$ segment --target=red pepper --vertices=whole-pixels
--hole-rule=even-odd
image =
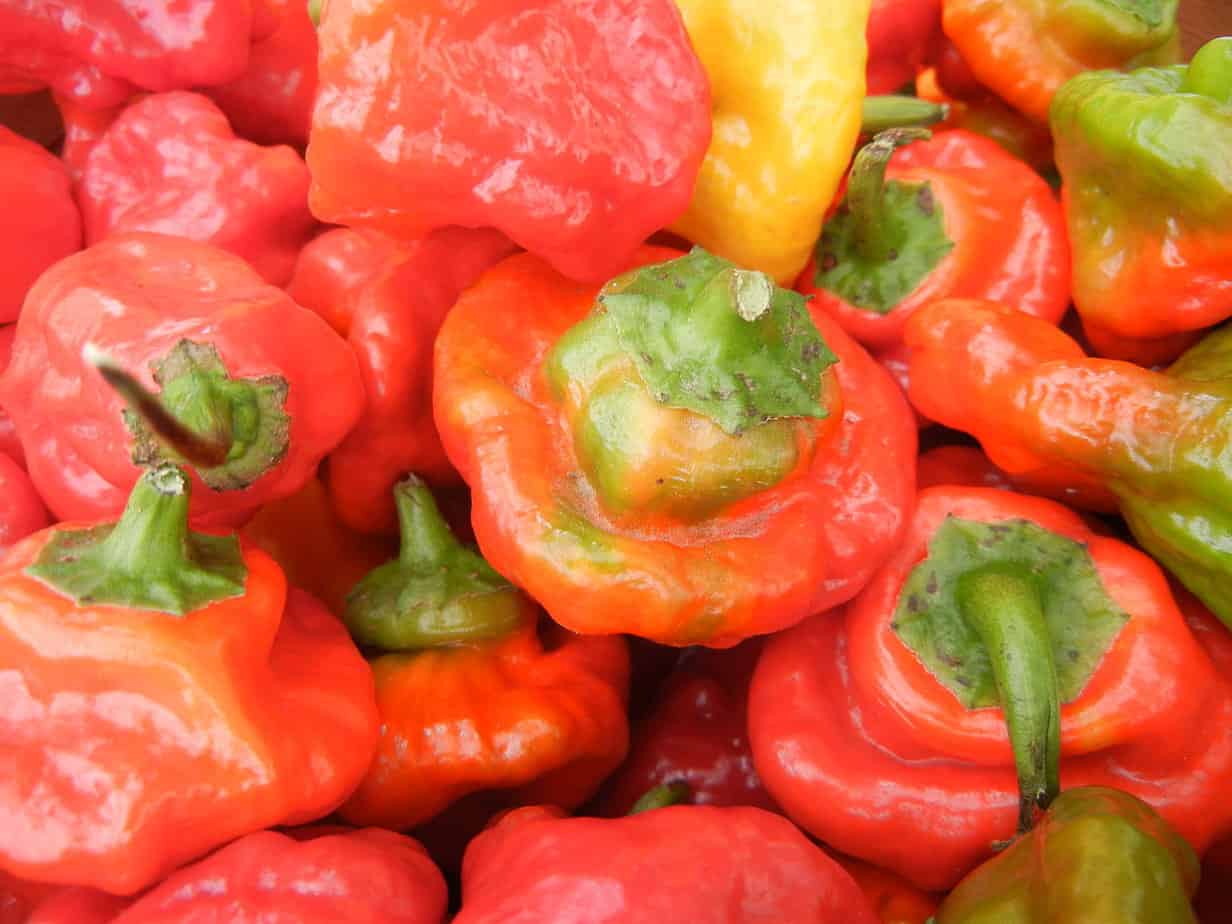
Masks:
[[[868,55],[866,75],[867,93],[873,95],[894,93],[912,82],[923,63],[933,34],[941,31],[941,0],[873,0],[866,32]]]
[[[824,228],[814,256],[796,286],[860,342],[880,350],[901,344],[905,323],[919,306],[942,297],[962,295],[1000,300],[1034,316],[1058,323],[1069,303],[1069,254],[1061,205],[1043,179],[993,141],[963,130],[946,131],[895,151],[896,146],[919,136],[918,129],[881,134],[856,157],[843,203]]]
[[[49,525],[50,519],[43,503],[25,471],[9,456],[0,451],[0,555],[17,541]]]
[[[967,445],[950,445],[937,447],[921,454],[917,460],[917,485],[920,489],[943,484],[993,488],[1023,492],[1051,498],[1084,510],[1112,513],[1118,509],[1116,498],[1110,491],[1095,485],[1073,485],[1067,477],[1054,478],[1049,471],[1010,474],[996,467],[980,449]]]
[[[5,255],[5,266],[0,278],[0,323],[12,322],[19,316],[26,294],[40,274],[57,261],[79,250],[82,245],[82,220],[73,198],[68,172],[56,157],[33,142],[0,125],[0,199],[4,204],[5,218],[0,230],[0,245]]]
[[[761,924],[765,922],[815,922],[819,924],[877,924],[878,919],[857,885],[846,872],[781,816],[749,807],[671,806],[616,819],[564,818],[555,810],[536,806],[513,811],[470,843],[464,862],[462,907],[453,924],[500,924],[511,921],[602,921],[606,924],[656,924],[672,918],[696,924]]]
[[[0,924],[26,924],[33,910],[55,892],[62,891],[56,887],[40,883],[31,883],[12,876],[0,870]],[[93,924],[89,920],[73,924]]]
[[[99,109],[81,105],[74,100],[57,94],[54,98],[64,129],[64,138],[60,150],[61,160],[67,168],[74,185],[79,183],[92,149],[105,132],[129,103],[142,99],[141,95],[131,97],[111,107]]]
[[[444,0],[332,0],[325,7],[320,29],[320,82],[308,152],[313,212],[323,221],[373,228],[401,238],[418,238],[444,226],[495,227],[572,278],[598,281],[612,275],[646,237],[679,217],[687,207],[711,136],[710,99],[706,76],[690,44],[679,12],[670,0],[596,0],[582,4],[558,0],[495,0],[463,7]]]
[[[21,83],[32,89],[45,85],[94,109],[118,104],[138,89],[162,91],[221,83],[238,77],[247,65],[249,41],[256,25],[250,0],[194,0],[190,3],[159,4],[156,16],[152,7],[123,0],[63,0],[53,3],[4,0],[0,4],[0,86],[8,93]]]
[[[448,894],[443,876],[416,840],[384,829],[365,829],[323,834],[306,840],[267,830],[251,834],[176,872],[135,900],[119,900],[93,890],[71,889],[41,905],[28,924],[258,924],[285,922],[299,924],[443,924]]]
[[[1131,546],[1092,533],[1073,512],[1048,500],[977,488],[937,487],[922,491],[914,521],[900,550],[843,611],[820,615],[769,641],[750,688],[750,734],[756,766],[771,794],[797,823],[835,848],[898,872],[925,889],[947,889],[985,857],[1034,809],[1035,798],[1055,793],[1057,762],[1063,787],[1111,784],[1149,803],[1199,851],[1232,827],[1232,736],[1209,733],[1232,720],[1232,691],[1186,626],[1158,566]],[[1014,628],[1035,625],[1025,607],[1035,586],[1049,632],[982,647],[961,640],[982,637],[990,618],[1012,612]],[[930,623],[956,599],[963,623]],[[1022,595],[1004,590],[1006,580],[1026,574]],[[933,649],[908,627],[930,627]],[[986,671],[1000,664],[995,688]],[[1050,701],[1058,704],[1055,723],[1048,716]],[[1053,670],[1057,693],[1046,691]],[[985,580],[1003,581],[995,594]],[[955,689],[975,698],[966,706]]]
[[[278,26],[270,35],[251,44],[247,68],[239,77],[229,82],[209,87],[205,91],[221,108],[238,134],[261,145],[290,144],[301,150],[307,143],[317,83],[317,33],[308,13],[308,4],[302,0],[269,0],[278,18]]]
[[[120,512],[144,461],[180,457],[144,422],[125,411],[124,402],[82,357],[83,346],[92,342],[148,386],[161,378],[161,402],[189,428],[204,434],[213,457],[194,474],[194,519],[236,522],[263,504],[297,491],[357,419],[363,400],[357,363],[349,348],[322,320],[264,281],[239,258],[206,244],[164,235],[128,234],[110,238],[55,265],[33,289],[20,321],[11,364],[0,382],[0,399],[14,417],[32,480],[52,512],[61,519],[97,519]]]
[[[751,806],[772,811],[778,810],[754,770],[746,732],[747,693],[749,681],[761,650],[761,641],[754,638],[728,650],[688,649],[665,684],[649,717],[634,729],[629,758],[607,782],[600,803],[602,816],[615,817],[626,815],[644,794],[662,784],[684,783],[689,803],[722,806]]]
[[[938,897],[915,887],[901,877],[889,871],[841,854],[832,854],[837,862],[852,876],[874,908],[882,924],[928,924],[939,905]]]
[[[502,234],[490,229],[447,228],[405,247],[389,259],[386,271],[357,293],[348,340],[359,362],[367,400],[359,421],[328,459],[328,485],[338,515],[351,528],[366,532],[396,532],[397,520],[392,499],[394,484],[411,471],[438,485],[460,480],[445,454],[433,420],[432,399],[433,345],[445,316],[463,290],[470,286],[489,266],[510,253],[514,245]]]
[[[0,451],[14,460],[24,469],[25,465],[25,456],[13,419],[4,408],[0,405]],[[9,366],[16,335],[17,324],[0,325],[0,376]]]
[[[212,243],[243,257],[269,281],[279,286],[289,280],[296,256],[317,227],[307,208],[308,170],[302,159],[288,147],[264,148],[236,137],[221,110],[208,98],[196,93],[176,92],[150,96],[126,107],[89,151],[77,190],[88,245],[123,231],[155,231]]]
[[[305,245],[297,257],[292,277],[286,287],[287,293],[299,304],[317,313],[344,337],[348,336],[360,297],[366,285],[403,259],[417,244],[402,243],[376,232],[357,231],[346,228],[334,228],[319,235]]]

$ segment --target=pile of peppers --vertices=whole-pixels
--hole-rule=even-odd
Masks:
[[[1232,12],[1197,43],[1180,27],[1202,0],[192,0],[0,0],[0,457],[0,924],[445,924],[998,924],[1218,924],[1232,920]]]

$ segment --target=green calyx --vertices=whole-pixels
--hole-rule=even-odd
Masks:
[[[892,154],[899,147],[930,136],[925,129],[893,129],[879,134],[858,152],[850,172],[846,197],[834,216],[826,222],[815,249],[815,287],[834,293],[853,306],[886,315],[917,288],[955,246],[945,232],[943,212],[928,183],[885,182],[885,172]]]
[[[150,395],[135,400],[125,391],[130,407],[124,413],[125,422],[134,437],[133,463],[146,466],[169,461],[192,464],[203,481],[215,491],[238,490],[248,487],[283,458],[288,448],[290,419],[284,410],[288,387],[284,378],[272,375],[253,379],[232,379],[212,344],[181,340],[167,355],[153,363],[154,380],[163,388],[156,400],[165,413],[150,412]],[[114,371],[108,378],[114,385]]]
[[[183,616],[214,602],[244,595],[247,573],[237,537],[201,534],[188,529],[190,480],[180,468],[167,464],[148,470],[135,485],[119,522],[80,530],[61,530],[43,549],[37,560],[25,571],[83,606],[111,605]]]
[[[680,781],[661,784],[649,790],[640,797],[628,811],[627,815],[634,815],[647,811],[684,803],[691,795],[689,785]]]
[[[1020,831],[1030,826],[1032,813],[1056,794],[1061,705],[1077,698],[1129,616],[1109,596],[1084,545],[1020,519],[987,524],[950,516],[932,538],[926,559],[914,568],[901,590],[892,626],[900,639],[967,710],[1001,705],[1006,715],[1021,791]]]
[[[401,545],[399,557],[373,570],[354,587],[347,599],[345,621],[354,639],[364,647],[395,652],[499,639],[516,629],[526,618],[533,618],[533,609],[523,594],[496,572],[481,556],[458,541],[443,519],[433,497],[421,479],[412,475],[395,486],[395,499],[400,523]]]

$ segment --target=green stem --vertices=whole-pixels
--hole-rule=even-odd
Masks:
[[[845,203],[852,220],[855,249],[862,259],[871,262],[882,262],[890,258],[898,243],[894,223],[888,219],[885,207],[885,174],[890,158],[896,149],[916,141],[929,138],[932,134],[924,128],[900,128],[881,132],[857,153],[850,172]]]
[[[412,473],[395,486],[394,495],[400,529],[400,545],[399,561],[406,565],[431,566],[441,563],[464,547],[456,538],[441,515],[432,493],[422,479]]]
[[[1000,563],[983,566],[960,577],[956,596],[964,617],[986,647],[1008,727],[1020,789],[1019,834],[1031,829],[1037,811],[1046,809],[1059,792],[1060,702],[1057,674],[1047,625],[1035,581],[1019,567]]]
[[[642,812],[665,807],[682,803],[690,796],[690,790],[687,784],[683,782],[672,782],[659,785],[649,790],[636,801],[627,814],[634,815]]]
[[[949,114],[949,104],[931,102],[914,96],[895,95],[867,96],[862,103],[861,133],[876,134],[886,130],[902,127],[921,127],[931,125],[945,120]]]
[[[307,0],[307,9],[309,18],[314,27],[319,27],[322,9],[324,0]]]

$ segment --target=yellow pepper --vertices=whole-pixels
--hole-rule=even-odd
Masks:
[[[866,28],[871,0],[677,0],[691,40],[711,82],[714,134],[689,209],[671,230],[740,266],[763,271],[789,286],[805,265],[821,229],[822,221],[849,161],[859,129],[861,102],[865,92]]]

